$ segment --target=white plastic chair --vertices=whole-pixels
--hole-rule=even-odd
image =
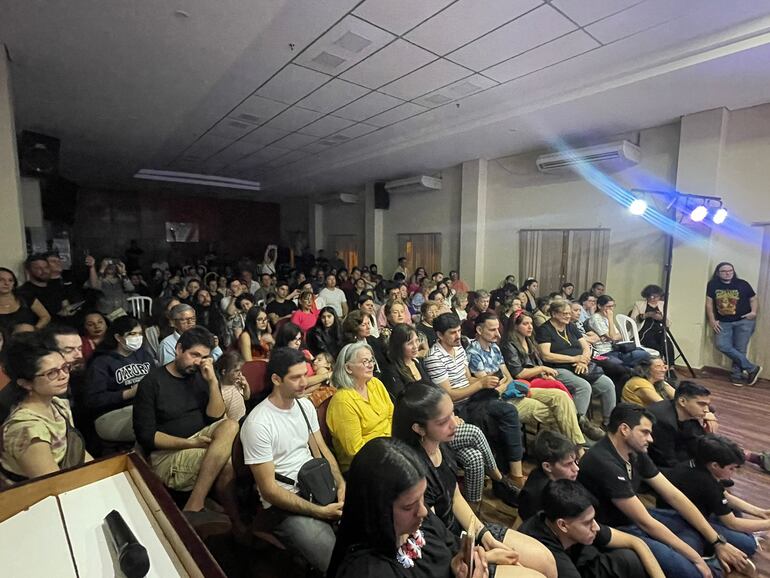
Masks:
[[[153,301],[152,298],[143,296],[132,296],[127,298],[127,301],[131,309],[131,314],[138,319],[142,319],[146,315],[151,314]]]
[[[629,316],[622,314],[616,314],[615,317],[616,323],[624,341],[634,341],[637,348],[643,349],[653,357],[659,357],[660,353],[654,349],[642,346],[640,342],[638,327],[635,321]]]

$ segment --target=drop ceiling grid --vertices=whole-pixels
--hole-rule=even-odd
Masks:
[[[298,58],[302,53],[289,62],[271,78],[237,106],[231,112],[235,111],[245,104],[252,96],[263,97],[268,96],[272,99],[281,98],[288,101],[286,89],[291,85],[291,90],[295,90],[294,81],[288,82],[284,79],[301,78],[302,89],[297,93],[295,92],[288,93],[289,96],[296,97],[298,93],[302,93],[306,89],[311,86],[310,92],[301,96],[299,99],[295,100],[293,104],[289,105],[289,109],[279,112],[261,126],[269,125],[276,117],[296,107],[299,102],[308,99],[312,105],[312,95],[319,91],[323,91],[324,87],[334,82],[346,82],[348,87],[354,92],[360,92],[368,87],[362,87],[353,80],[358,76],[352,73],[356,68],[387,48],[398,42],[402,52],[411,52],[419,60],[428,61],[421,65],[425,68],[438,61],[431,62],[428,50],[420,50],[425,47],[412,44],[413,48],[404,48],[411,44],[400,38],[398,38],[378,51],[373,51],[358,63],[347,70],[349,79],[342,78],[345,76],[345,72],[339,77],[332,77],[328,75],[324,75],[316,70],[307,69],[300,64],[297,64]],[[363,116],[359,114],[356,118],[348,120],[361,121],[377,117],[376,123],[381,123],[385,119],[394,119],[393,123],[397,122],[426,111],[421,109],[413,104],[412,107],[404,107],[401,99],[393,99],[397,102],[392,102],[393,106],[385,110],[379,112],[375,112],[373,116]],[[341,102],[341,106],[336,108],[331,108],[336,104],[328,101],[324,102],[322,92],[321,101],[325,103],[320,106],[324,110],[315,112],[320,112],[321,116],[314,121],[307,123],[303,126],[297,126],[293,123],[284,126],[294,131],[291,134],[300,130],[306,126],[323,118],[330,113],[343,111],[360,100],[364,99],[368,96],[379,93],[370,92],[359,96],[351,101],[345,102]],[[517,1],[506,0],[504,7],[508,14],[513,14],[524,9],[524,15],[539,7],[544,8],[548,7],[539,0],[515,0]],[[437,13],[435,13],[420,24],[413,28],[412,32],[418,31],[421,28],[437,17],[458,5],[463,4],[468,7],[468,0],[457,0],[456,2],[450,3]],[[430,89],[426,92],[422,90],[421,94],[413,95],[413,92],[402,92],[402,96],[410,96],[409,100],[413,102],[417,99],[423,98],[439,92],[454,83],[450,82],[441,87]],[[408,71],[400,76],[389,82],[388,85],[399,86],[399,80],[404,79],[402,84],[406,87],[405,90],[409,91],[410,76],[416,79],[419,75],[412,76],[415,72],[419,72],[419,68],[418,71]],[[349,12],[328,30],[313,41],[308,44],[308,48],[312,46],[336,27],[350,15]],[[496,29],[488,31],[478,38],[472,39],[465,45],[477,42],[485,36],[494,32]],[[543,68],[556,64],[558,62],[552,62],[552,57],[546,65],[528,72],[525,74],[529,74]],[[360,16],[366,16],[365,6],[367,2],[359,5],[362,10]],[[613,4],[627,4],[629,0],[613,0]],[[236,142],[241,139],[248,141],[248,133],[245,135],[241,135]],[[406,109],[412,113],[404,117],[401,116]],[[419,34],[413,34],[410,32],[406,37],[412,36],[419,39]],[[435,106],[424,102],[420,103],[423,107],[430,106]],[[482,89],[484,91],[494,87],[497,83]],[[276,76],[278,78],[272,86],[267,86],[270,82],[275,80]],[[619,12],[614,12],[605,18],[615,16]],[[503,4],[501,0],[491,0],[493,3],[496,2]],[[385,114],[396,109],[399,111],[391,114]],[[359,86],[358,90],[350,88],[353,86]],[[572,58],[576,54],[571,54],[566,58]],[[497,14],[497,22],[499,23],[500,14]],[[303,68],[307,72],[298,72]],[[367,0],[370,2],[374,2],[378,0]],[[523,7],[531,6],[528,10]],[[620,12],[626,11],[621,7]],[[384,31],[393,33],[398,31]],[[493,78],[494,83],[499,81]],[[283,81],[284,87],[279,83]],[[238,118],[235,114],[230,116]],[[506,26],[505,21],[501,26]],[[374,25],[380,25],[376,21]],[[285,76],[279,76],[283,72]],[[277,102],[275,99],[269,102]],[[319,108],[318,103],[314,107]],[[221,151],[215,151],[215,155]],[[356,12],[356,8],[351,12]],[[380,78],[387,77],[381,75]],[[478,90],[473,94],[478,94]],[[360,76],[366,76],[364,73]],[[508,81],[502,81],[503,84]],[[344,113],[339,116],[345,116]],[[289,72],[285,72],[288,68]],[[223,120],[227,118],[223,116]],[[553,3],[558,5],[558,2]],[[599,0],[592,0],[596,2]],[[341,133],[344,131],[337,131]],[[400,51],[394,51],[397,53]],[[357,136],[354,138],[360,138]]]

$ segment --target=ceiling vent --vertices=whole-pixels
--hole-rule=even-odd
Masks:
[[[411,193],[418,193],[427,191],[440,190],[442,187],[442,179],[426,176],[418,176],[391,181],[385,183],[385,188],[390,194]]]
[[[536,161],[538,171],[546,173],[559,173],[578,170],[582,167],[599,167],[605,170],[618,170],[639,164],[641,157],[641,151],[639,147],[626,140],[611,143],[547,154],[539,156]]]
[[[328,68],[335,68],[339,67],[342,63],[346,62],[346,59],[337,56],[324,51],[319,54],[311,60],[322,66]]]

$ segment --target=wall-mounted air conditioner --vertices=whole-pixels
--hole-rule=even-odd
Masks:
[[[359,202],[359,195],[352,193],[331,193],[320,198],[315,202],[319,204],[355,204]]]
[[[442,182],[440,178],[435,178],[427,176],[419,176],[391,181],[385,183],[385,188],[390,194],[411,193],[415,193],[442,189]]]
[[[605,170],[617,170],[638,164],[641,159],[641,149],[627,140],[611,143],[541,155],[536,160],[538,170],[545,173],[559,173],[572,170],[576,170],[581,166],[597,166]]]

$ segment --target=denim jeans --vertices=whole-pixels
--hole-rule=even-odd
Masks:
[[[286,512],[281,512],[285,517],[273,528],[273,532],[290,551],[297,553],[313,567],[325,575],[329,565],[336,538],[333,528],[329,523],[318,519]]]
[[[756,365],[750,362],[746,356],[749,342],[752,335],[755,329],[755,320],[743,319],[738,321],[728,322],[720,321],[720,333],[715,334],[715,345],[718,350],[732,360],[731,378],[737,379],[741,377],[743,371],[749,372],[755,369]]]

